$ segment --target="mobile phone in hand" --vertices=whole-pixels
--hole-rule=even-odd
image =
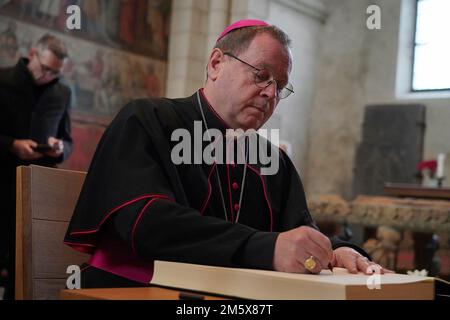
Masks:
[[[33,151],[39,152],[41,153],[50,151],[54,150],[54,147],[48,144],[38,144],[37,146],[33,148],[35,150]]]

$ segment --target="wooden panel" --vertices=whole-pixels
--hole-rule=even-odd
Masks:
[[[55,300],[59,299],[59,292],[63,289],[65,289],[66,281],[65,279],[39,279],[33,281],[33,299],[38,300]]]
[[[424,198],[439,199],[443,199],[450,200],[450,188],[442,188],[425,187],[420,185],[412,184],[403,184],[387,183],[384,188],[384,194],[390,196],[409,197]]]
[[[80,253],[72,249],[63,243],[64,236],[67,229],[68,222],[66,222],[39,220],[33,220],[32,224],[33,232],[33,274],[35,279],[48,278],[67,278],[66,270],[69,265],[79,265],[89,259],[89,255]]]
[[[85,172],[80,172],[35,166],[17,168],[17,187],[16,250],[16,299],[44,299],[48,298],[57,299],[59,290],[64,288],[67,275],[66,270],[69,265],[78,264],[87,261],[88,256],[77,252],[64,245],[63,239],[85,177]]]
[[[27,167],[17,167],[16,198],[16,204],[16,261],[15,290],[15,299],[30,299],[32,290],[32,261],[31,256],[32,252],[31,219],[31,199],[30,195],[31,187],[31,168]]]
[[[119,288],[97,289],[66,290],[60,291],[60,298],[63,300],[174,300],[183,299],[208,300],[224,300],[228,298],[219,296],[205,295],[198,293],[185,292],[174,289],[163,288],[159,287],[149,287],[145,288]]]
[[[41,219],[61,221],[69,221],[71,217],[79,195],[85,176],[84,172],[73,171],[36,166],[32,166],[32,210],[34,219]]]

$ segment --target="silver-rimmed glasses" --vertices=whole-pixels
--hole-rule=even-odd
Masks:
[[[287,97],[292,93],[294,93],[292,84],[290,83],[283,87],[279,88],[277,80],[273,76],[268,70],[258,68],[240,59],[234,55],[229,52],[224,52],[224,54],[235,59],[248,66],[255,70],[254,75],[254,81],[257,86],[261,88],[265,88],[269,86],[275,82],[276,86],[277,96],[278,98],[283,99]]]

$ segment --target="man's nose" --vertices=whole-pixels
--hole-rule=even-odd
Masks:
[[[275,80],[274,80],[264,88],[261,92],[265,97],[266,95],[269,99],[273,99],[277,97],[277,84]]]

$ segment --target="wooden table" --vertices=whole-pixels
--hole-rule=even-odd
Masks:
[[[61,290],[60,295],[60,300],[225,300],[226,298],[218,296],[212,296],[166,288],[156,287],[146,287],[142,288],[116,288],[94,289]]]
[[[386,183],[384,187],[384,194],[388,196],[403,197],[426,198],[433,199],[437,199],[450,200],[450,188],[438,187],[425,187],[420,185],[412,184],[388,183]]]

